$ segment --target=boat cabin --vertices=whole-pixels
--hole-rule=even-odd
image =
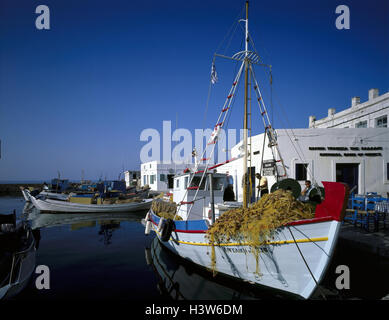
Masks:
[[[203,219],[204,208],[210,208],[211,204],[210,183],[210,175],[205,175],[201,182],[203,172],[196,173],[188,172],[174,176],[173,197],[173,201],[182,205],[179,207],[178,214],[185,220],[187,219],[192,220]],[[222,203],[225,189],[227,182],[227,175],[222,173],[213,173],[213,185],[212,183],[214,198],[214,203]],[[193,203],[193,206],[188,217],[189,210]],[[196,202],[194,199],[197,192]]]

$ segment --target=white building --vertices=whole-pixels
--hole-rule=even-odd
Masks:
[[[175,175],[183,172],[187,167],[191,168],[194,166],[190,164],[175,164],[173,163],[169,164],[165,164],[158,161],[150,161],[152,162],[142,163],[141,166],[141,186],[149,185],[151,190],[165,192],[173,189],[173,179]]]
[[[124,175],[126,184],[126,188],[129,188],[133,186],[137,186],[138,181],[140,178],[140,171],[128,171],[130,170],[126,171],[125,170]]]
[[[286,177],[298,180],[303,188],[304,180],[310,180],[320,186],[322,181],[339,181],[348,183],[351,189],[355,186],[354,193],[376,192],[386,197],[389,190],[389,130],[385,128],[353,128],[345,129],[339,128],[327,129],[311,129],[281,129],[276,131],[279,148],[286,169]],[[242,201],[243,197],[242,190],[242,157],[218,168],[218,172],[228,172],[234,179],[234,191],[238,196],[238,201]],[[261,170],[262,148],[264,140],[264,134],[252,136],[252,180],[254,184],[253,189],[256,195],[255,187],[260,182],[253,176]],[[270,160],[274,159],[266,137],[263,160]],[[267,176],[269,188],[276,182],[276,178],[269,169],[261,174]],[[240,156],[242,141],[231,150],[232,158]],[[274,162],[280,176],[285,174],[281,162]],[[280,159],[280,154],[275,154],[276,161]]]
[[[328,109],[328,117],[318,120],[316,120],[315,116],[309,116],[309,127],[312,128],[380,128],[387,127],[387,123],[389,112],[389,92],[379,96],[378,89],[370,89],[368,93],[368,101],[361,103],[360,101],[360,97],[353,97],[351,100],[351,107],[340,112],[336,113],[334,108]]]
[[[369,94],[369,100],[361,104],[359,97],[353,97],[351,107],[343,111],[336,113],[334,108],[328,109],[328,115],[325,119],[316,120],[314,116],[309,116],[309,129],[284,129],[276,130],[278,145],[281,155],[276,152],[275,159],[280,161],[280,155],[285,163],[286,177],[298,180],[303,188],[304,180],[311,180],[321,186],[321,181],[340,181],[349,184],[350,189],[354,188],[354,193],[376,192],[385,197],[389,196],[389,129],[387,129],[387,120],[389,113],[389,92],[379,96],[377,89],[370,89]],[[257,193],[255,187],[260,182],[253,176],[261,170],[261,160],[269,161],[270,169],[262,170],[261,174],[267,176],[269,188],[276,182],[275,176],[271,175],[273,155],[266,139],[264,151],[264,155],[261,154],[264,141],[264,134],[252,137],[251,163],[252,169],[253,192]],[[234,191],[238,193],[238,201],[242,201],[242,159],[238,159],[226,165],[219,167],[218,172],[229,172],[234,178]],[[242,154],[241,142],[232,149],[231,155],[234,158]],[[280,162],[275,162],[279,176],[285,175],[285,171]]]
[[[281,179],[286,177],[296,179],[304,188],[304,180],[310,180],[322,187],[321,181],[338,181],[347,183],[354,193],[363,194],[369,192],[376,192],[385,197],[389,197],[389,130],[387,126],[387,119],[389,115],[389,92],[379,96],[377,89],[370,89],[369,94],[369,100],[361,103],[358,97],[353,97],[351,107],[343,111],[336,113],[334,108],[330,108],[326,118],[317,120],[311,115],[309,119],[309,129],[280,129],[276,131],[279,155],[276,151],[273,158],[272,150],[268,147],[269,139],[264,140],[264,134],[252,137],[251,164],[251,170],[253,186],[253,199],[257,194],[256,187],[259,183],[254,174],[259,172],[268,179],[269,189],[277,181],[273,171],[275,167]],[[153,190],[166,191],[173,188],[173,178],[176,173],[181,174],[188,165],[167,165],[154,161],[141,165],[141,172],[142,186],[148,184]],[[238,201],[243,201],[242,176],[243,176],[242,141],[231,149],[231,157],[238,159],[217,168],[217,172],[224,173],[228,171],[234,180],[234,191]],[[262,159],[267,162],[266,169],[262,168],[261,163]],[[282,157],[284,166],[279,162]]]

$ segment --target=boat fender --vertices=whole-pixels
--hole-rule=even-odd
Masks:
[[[158,225],[158,230],[157,228],[158,232],[161,232],[162,229],[164,224],[165,224],[165,219],[161,217]]]
[[[167,219],[165,223],[163,224],[161,232],[161,239],[164,243],[165,242],[169,240],[173,230],[174,230],[174,221],[171,219]]]
[[[150,232],[152,226],[152,222],[150,218],[150,213],[147,213],[145,220],[146,225],[145,228],[145,233],[147,236]]]

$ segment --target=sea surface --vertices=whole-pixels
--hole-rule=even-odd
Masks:
[[[13,300],[60,300],[64,299],[87,300],[141,300],[145,301],[202,300],[214,299],[227,300],[291,299],[271,290],[238,281],[219,275],[215,277],[208,271],[190,264],[175,256],[162,247],[153,233],[146,237],[141,220],[145,216],[145,212],[122,214],[41,214],[18,197],[0,197],[0,214],[10,213],[15,209],[18,217],[27,220],[34,231],[37,240],[36,265],[46,265],[50,272],[50,289],[37,289],[36,281],[39,274],[34,271],[28,284]],[[380,299],[389,293],[389,262],[373,255],[349,248],[339,241],[331,264],[322,283],[322,289],[311,298],[321,300]],[[336,290],[335,281],[339,275],[335,271],[338,265],[347,265],[350,270],[350,290]]]

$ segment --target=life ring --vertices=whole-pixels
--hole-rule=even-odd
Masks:
[[[165,223],[162,225],[161,234],[161,239],[164,243],[165,242],[169,240],[173,230],[174,230],[174,221],[171,219],[167,219]]]

